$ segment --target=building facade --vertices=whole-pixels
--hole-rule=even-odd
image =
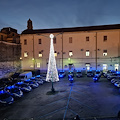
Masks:
[[[15,43],[19,44],[20,42],[20,35],[18,34],[16,29],[10,27],[6,27],[6,28],[1,29],[0,34],[0,41],[3,41],[11,43]]]
[[[54,42],[54,46],[56,59],[57,69],[60,70],[120,70],[120,24],[114,25],[93,26],[87,27],[64,28],[48,29],[38,29],[34,30],[32,24],[32,22],[29,18],[27,25],[27,29],[23,31],[20,37],[22,50],[21,53],[21,57],[22,69],[25,70],[35,70],[33,69],[47,70],[50,47],[50,40],[49,36],[51,33],[55,35],[53,42]]]

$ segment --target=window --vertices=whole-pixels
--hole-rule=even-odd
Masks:
[[[90,63],[86,63],[86,66],[87,70],[90,70]]]
[[[103,56],[107,56],[107,50],[103,50]]]
[[[27,45],[27,39],[24,39],[24,45]]]
[[[38,44],[41,44],[42,40],[40,39],[38,39]]]
[[[3,35],[1,35],[1,41],[3,41]]]
[[[114,65],[115,71],[118,71],[119,65],[120,64],[116,64]]]
[[[103,70],[107,70],[107,64],[103,64]]]
[[[69,51],[69,55],[70,57],[73,56],[73,52],[71,51]]]
[[[107,41],[107,36],[104,36],[103,39],[103,41]]]
[[[89,37],[86,37],[86,41],[89,41]]]
[[[38,57],[42,57],[42,52],[40,51],[38,55]]]
[[[40,68],[40,63],[37,63],[37,68]]]
[[[53,38],[53,43],[56,44],[56,37]]]
[[[24,57],[28,57],[28,52],[25,51],[24,53]]]
[[[89,56],[90,54],[89,50],[86,50],[86,56]]]
[[[69,43],[72,43],[72,37],[69,37]]]
[[[54,55],[56,58],[57,56],[57,52],[55,50]]]

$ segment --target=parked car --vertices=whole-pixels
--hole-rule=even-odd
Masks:
[[[96,70],[95,75],[96,76],[99,78],[101,77],[101,73],[102,74],[100,70]]]
[[[93,78],[94,82],[97,82],[100,78],[99,74],[96,74]]]
[[[106,78],[111,75],[115,73],[116,72],[112,70],[108,70],[107,73],[105,73],[102,75]]]
[[[88,70],[90,71],[87,71],[87,77],[94,77],[94,72],[92,70]]]
[[[19,98],[23,96],[23,92],[19,89],[20,88],[14,85],[11,86],[5,87],[5,90],[10,93],[11,96],[15,98]]]
[[[46,77],[39,75],[38,75],[34,77],[38,80],[42,80],[44,84],[45,81],[46,83]]]
[[[10,95],[11,94],[3,90],[1,90],[0,93],[0,103],[1,105],[5,105],[12,104],[14,102],[14,98]]]
[[[120,81],[116,82],[114,84],[115,86],[120,88]]]
[[[41,73],[40,76],[46,78],[46,74],[48,73]]]
[[[24,72],[20,74],[19,77],[20,80],[26,80],[32,77],[32,72]]]
[[[30,86],[30,87],[34,88],[33,89],[38,87],[40,85],[38,83],[33,81],[29,79],[28,79],[24,81],[24,83],[28,83]]]
[[[113,78],[111,81],[112,84],[116,83],[117,81],[118,83],[118,80]]]
[[[79,78],[83,76],[81,71],[77,71],[76,73],[76,77]]]
[[[66,75],[67,74],[63,71],[60,71],[59,74],[59,78],[64,78]]]
[[[22,92],[30,92],[32,89],[29,85],[23,82],[19,82],[15,84],[15,86],[19,87]]]
[[[73,83],[73,79],[74,80],[72,76],[69,76],[68,79],[70,82],[71,83]]]
[[[112,74],[108,76],[107,77],[108,80],[110,80],[114,78],[120,79],[118,78],[120,78],[120,74],[115,73],[113,74]]]
[[[72,77],[73,79],[74,75],[73,71],[69,71],[68,74],[68,78],[71,78]]]
[[[35,77],[33,77],[29,79],[33,81],[33,82],[37,82],[39,85],[43,85],[43,83],[44,83],[42,79],[39,79]]]
[[[15,73],[10,77],[14,79],[19,77],[20,73],[15,72]]]
[[[14,79],[10,78],[1,78],[0,80],[0,84],[4,86],[8,85],[12,85],[12,80]]]

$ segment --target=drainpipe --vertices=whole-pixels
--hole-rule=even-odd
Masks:
[[[63,31],[62,33],[62,72],[63,70]]]
[[[97,31],[96,33],[96,37],[95,35],[96,39],[95,45],[96,49],[95,57],[96,65],[96,71],[97,69]]]

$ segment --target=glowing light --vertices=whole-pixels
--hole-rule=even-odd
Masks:
[[[72,51],[69,51],[69,55],[70,57],[74,55],[73,54]]]
[[[89,50],[86,50],[86,56],[89,56],[90,54]]]
[[[51,82],[49,81],[56,82],[54,81],[59,81],[57,68],[56,67],[56,62],[54,54],[54,50],[53,41],[54,35],[52,34],[50,34],[51,42],[50,43],[50,47],[49,60],[47,74],[46,81]]]
[[[69,57],[68,60],[71,60]]]
[[[41,57],[42,57],[42,53],[39,53],[38,56]]]
[[[56,58],[57,56],[57,52],[55,50],[54,55]]]
[[[34,58],[31,59],[34,60]]]
[[[28,57],[28,52],[24,52],[24,57]]]

